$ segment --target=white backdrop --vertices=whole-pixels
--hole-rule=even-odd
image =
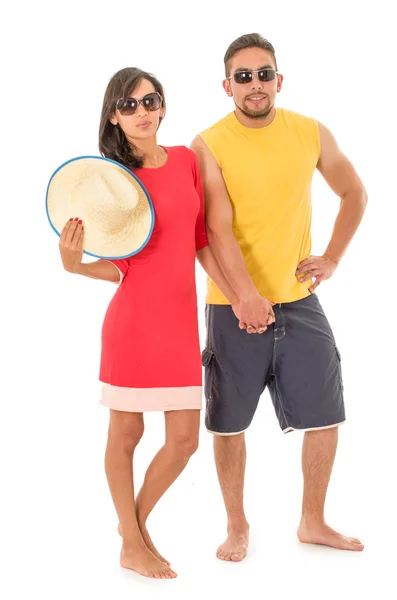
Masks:
[[[395,467],[396,457],[394,426],[397,418],[395,380],[395,245],[396,229],[395,142],[396,136],[394,31],[389,2],[271,2],[172,2],[81,2],[21,3],[3,10],[2,57],[2,236],[1,387],[2,417],[1,454],[3,492],[1,496],[1,596],[8,599],[40,596],[41,600],[75,598],[195,598],[306,598],[357,597],[365,593],[391,599],[395,559],[396,517]],[[155,73],[165,86],[168,109],[158,140],[164,145],[190,144],[192,137],[234,108],[222,89],[224,51],[237,36],[258,30],[275,45],[279,66],[286,79],[277,104],[316,118],[329,127],[361,175],[369,194],[368,210],[361,228],[334,278],[317,290],[334,330],[343,360],[348,422],[340,430],[340,444],[327,504],[328,524],[360,539],[367,545],[362,555],[300,545],[294,536],[299,521],[302,486],[300,467],[301,433],[281,435],[268,395],[264,395],[247,438],[248,453],[246,504],[253,537],[249,556],[242,564],[225,564],[215,559],[215,550],[225,537],[225,516],[213,463],[211,436],[202,428],[200,450],[151,516],[148,527],[159,550],[170,559],[179,576],[176,581],[151,581],[119,568],[117,522],[103,470],[108,414],[99,404],[98,375],[102,318],[116,286],[66,274],[62,269],[55,235],[46,220],[44,203],[47,181],[58,165],[75,156],[98,153],[97,136],[102,99],[109,78],[122,67],[137,66]],[[339,202],[317,173],[314,182],[313,253],[323,253],[330,236]],[[163,439],[163,415],[150,414],[146,419],[146,433],[136,455],[137,487]],[[201,337],[204,345],[205,275],[197,266]]]

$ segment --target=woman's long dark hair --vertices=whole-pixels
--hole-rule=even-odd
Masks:
[[[111,79],[107,87],[104,98],[99,129],[99,149],[102,156],[112,159],[131,169],[143,167],[143,159],[138,153],[136,149],[128,141],[123,131],[119,125],[113,125],[109,120],[115,112],[115,105],[120,98],[126,100],[142,80],[148,80],[153,84],[155,91],[159,93],[163,99],[163,110],[165,110],[164,90],[160,82],[151,74],[136,68],[126,68],[117,72]]]

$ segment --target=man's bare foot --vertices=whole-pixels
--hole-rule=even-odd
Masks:
[[[364,545],[358,539],[344,536],[338,533],[324,523],[314,522],[310,524],[306,521],[302,519],[297,533],[299,541],[303,543],[323,545],[329,546],[337,549],[355,551],[361,551],[364,549]]]
[[[130,569],[146,577],[164,579],[169,579],[177,577],[177,575],[170,567],[166,565],[153,555],[144,543],[143,543],[132,546],[123,546],[120,557],[120,564],[123,568]]]
[[[230,529],[226,540],[218,549],[216,555],[220,560],[236,562],[239,562],[243,560],[247,554],[249,539],[249,527],[247,523],[246,527],[237,529]]]
[[[155,547],[145,526],[139,525],[140,527],[141,533],[146,545],[153,555],[159,559],[162,562],[168,566],[170,566],[171,563],[164,558],[160,554]],[[121,537],[122,537],[122,531],[120,523],[118,525],[118,532]]]

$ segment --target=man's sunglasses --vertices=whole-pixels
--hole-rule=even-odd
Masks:
[[[228,78],[229,80],[233,78],[237,84],[244,84],[252,82],[254,74],[257,74],[258,79],[262,82],[266,82],[274,80],[278,72],[273,69],[267,69],[255,70],[250,70],[238,71]]]
[[[130,97],[125,100],[121,97],[117,102],[115,108],[119,111],[121,115],[126,116],[130,116],[135,114],[140,104],[148,111],[154,111],[159,110],[163,103],[163,99],[160,94],[156,92],[151,93],[147,94],[140,99]]]

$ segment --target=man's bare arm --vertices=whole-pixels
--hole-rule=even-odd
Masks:
[[[317,168],[333,191],[341,198],[340,210],[336,220],[332,238],[324,254],[328,256],[337,263],[341,260],[361,221],[367,204],[367,194],[363,184],[353,166],[346,156],[341,152],[333,135],[324,125],[320,124],[321,154]]]
[[[331,239],[322,257],[310,257],[300,263],[296,274],[307,273],[300,281],[315,277],[316,281],[312,287],[312,292],[324,280],[328,279],[333,273],[346,251],[362,219],[367,203],[367,194],[363,184],[351,163],[341,151],[334,137],[326,127],[319,122],[321,146],[321,153],[317,167],[320,172],[330,187],[340,198],[340,209],[336,219]]]
[[[232,227],[233,217],[233,210],[220,168],[210,151],[199,135],[192,142],[191,147],[198,159],[206,203],[206,222],[208,239],[214,255],[233,290],[239,299],[240,305],[241,320],[244,324],[253,326],[257,331],[261,330],[271,323],[274,316],[270,302],[260,296],[246,268],[241,250],[235,238]]]

